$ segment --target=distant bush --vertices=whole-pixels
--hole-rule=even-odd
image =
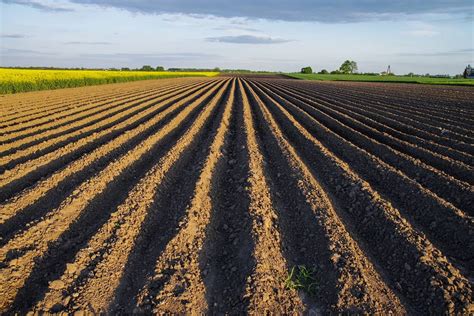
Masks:
[[[339,71],[344,74],[352,74],[357,72],[358,68],[357,63],[354,61],[347,60],[340,66]]]
[[[306,74],[311,74],[313,73],[312,68],[308,66],[309,67],[304,67],[301,69],[301,73]]]
[[[330,74],[340,74],[342,73],[338,70],[333,70],[335,71],[331,71]]]
[[[142,71],[154,71],[154,69],[149,65],[145,65],[139,70]]]
[[[163,66],[157,66],[156,69],[156,71],[164,71],[165,70]]]
[[[322,69],[319,73],[320,74],[329,74],[329,73],[326,69]]]

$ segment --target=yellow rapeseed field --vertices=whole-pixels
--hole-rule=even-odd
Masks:
[[[0,68],[0,93],[12,93],[39,90],[53,89],[91,85],[139,80],[165,78],[203,76],[214,76],[218,74],[217,72],[178,72],[156,71],[118,71],[96,70],[48,70],[26,69],[16,69]]]

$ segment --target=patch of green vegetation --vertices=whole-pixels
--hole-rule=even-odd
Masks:
[[[305,67],[301,69],[301,73],[304,74],[311,74],[313,73],[312,68],[308,66],[309,67]]]
[[[316,280],[314,277],[314,269],[309,269],[302,265],[298,266],[294,266],[291,270],[285,282],[285,288],[290,289],[301,290],[308,294],[312,296],[316,294],[317,285]]]
[[[346,74],[310,74],[292,73],[287,75],[294,78],[306,80],[340,81],[350,81],[373,82],[384,82],[407,83],[430,84],[459,85],[474,85],[474,79],[465,79],[443,78],[438,78],[418,76],[400,76],[392,75],[390,76],[374,75]]]

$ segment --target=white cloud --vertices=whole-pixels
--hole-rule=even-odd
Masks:
[[[279,38],[275,38],[267,36],[242,35],[241,35],[235,36],[228,36],[210,37],[205,40],[212,42],[228,43],[237,44],[276,44],[290,42],[292,41],[290,40]]]
[[[416,37],[433,37],[439,34],[439,32],[433,30],[425,29],[419,29],[417,30],[413,30],[408,32],[408,34],[409,34]]]
[[[441,33],[432,25],[427,23],[421,22],[411,22],[410,25],[411,30],[407,31],[406,33],[411,36],[418,37],[432,37],[436,36]]]
[[[14,4],[27,6],[44,11],[57,12],[70,12],[75,11],[68,4],[61,1],[39,0],[1,0],[1,2],[8,4]]]

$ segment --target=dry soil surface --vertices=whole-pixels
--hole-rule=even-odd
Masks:
[[[451,314],[473,314],[474,240],[474,92],[473,88],[371,83],[309,82],[264,76],[231,77],[171,79],[0,96],[0,313],[53,312],[137,313],[280,314],[308,313]],[[285,282],[292,267],[303,266],[312,272],[312,288],[308,291],[287,287]]]

